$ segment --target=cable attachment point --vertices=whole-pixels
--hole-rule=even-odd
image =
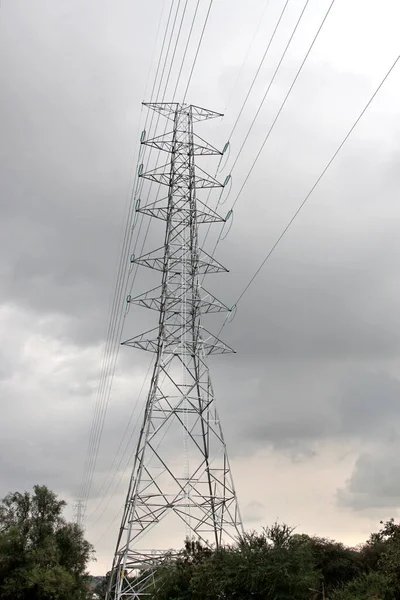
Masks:
[[[223,171],[229,159],[230,155],[230,151],[231,149],[229,141],[224,145],[224,146],[221,157],[219,161],[217,169],[217,173]],[[228,149],[228,152],[223,164],[222,166],[222,161],[225,154]]]
[[[140,141],[140,146],[138,154],[138,162],[142,157],[144,153],[145,149],[145,148],[144,144],[146,136],[146,130],[144,130],[141,132]]]
[[[128,313],[130,308],[131,296],[130,294],[129,294],[126,299],[126,307],[124,316],[126,316]]]
[[[128,274],[129,275],[131,274],[134,266],[135,260],[135,254],[132,254],[130,257],[130,264]]]
[[[135,207],[133,222],[131,229],[132,234],[136,226],[139,216],[138,209],[139,211],[141,199],[139,198],[136,200]]]
[[[232,177],[230,173],[225,179],[223,185],[219,198],[218,203],[218,205],[223,205],[226,201],[230,193],[232,186]],[[229,184],[229,189],[223,200],[222,198],[223,196],[226,188]]]
[[[237,312],[237,304],[234,304],[229,311],[227,320],[227,324],[232,322],[236,316]]]
[[[228,235],[232,227],[233,223],[233,209],[230,209],[227,214],[224,220],[224,222],[219,238],[221,241],[225,239]],[[230,221],[229,225],[224,233],[225,228],[228,221]]]

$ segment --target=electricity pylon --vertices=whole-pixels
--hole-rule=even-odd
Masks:
[[[84,528],[84,506],[83,501],[79,499],[74,507],[74,518],[75,522],[79,528]]]
[[[216,547],[234,540],[242,533],[242,524],[223,435],[215,405],[215,399],[207,364],[207,355],[234,351],[202,327],[202,314],[229,311],[227,307],[201,286],[200,276],[227,270],[198,246],[198,225],[225,221],[197,198],[197,191],[202,188],[222,187],[220,183],[199,168],[195,168],[194,155],[222,155],[215,148],[193,133],[193,123],[223,115],[196,106],[176,103],[150,103],[144,105],[173,121],[172,132],[142,141],[144,145],[169,153],[170,159],[166,165],[147,172],[139,171],[140,177],[167,186],[168,196],[139,208],[140,213],[166,221],[164,246],[135,259],[135,263],[163,272],[160,286],[127,301],[157,311],[159,315],[158,327],[126,341],[125,345],[155,353],[155,363],[114,558],[106,600],[135,599],[151,596],[155,570],[166,557],[171,557],[168,540],[180,522],[185,537]],[[166,549],[142,550],[142,538],[151,539],[154,528],[165,541]]]

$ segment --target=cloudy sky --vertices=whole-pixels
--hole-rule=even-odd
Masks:
[[[2,413],[0,421],[0,493],[28,489],[36,483],[46,484],[68,500],[70,515],[80,486],[101,368],[101,360],[140,132],[147,114],[140,108],[151,88],[162,35],[170,1],[92,0],[2,0],[0,11],[0,196],[1,208],[0,231],[0,386]],[[400,316],[399,254],[400,250],[400,65],[392,73],[294,224],[239,304],[236,318],[224,328],[224,339],[238,354],[213,358],[210,364],[246,529],[257,528],[278,519],[297,526],[299,531],[333,537],[352,544],[364,541],[383,519],[400,514]],[[214,276],[208,288],[232,306],[399,53],[398,28],[400,9],[397,0],[336,0],[299,78],[236,205],[232,229],[215,256],[231,270],[229,274]],[[227,140],[283,5],[283,0],[214,0],[186,100],[226,114],[222,121],[202,126],[200,134],[221,148]],[[88,508],[87,537],[96,544],[98,559],[91,571],[104,574],[111,562],[144,395],[139,396],[150,358],[131,348],[120,349]],[[221,212],[229,210],[331,2],[310,0],[285,58],[234,169],[232,190]],[[291,0],[231,141],[231,152],[220,178],[227,176],[305,2]],[[209,3],[202,0],[177,95],[181,99]],[[195,1],[190,0],[165,99],[172,95]],[[147,318],[139,308],[126,314],[123,339],[142,332]],[[148,273],[139,273],[133,288],[140,294],[153,282]],[[152,225],[146,244],[148,251],[160,245],[160,229]],[[205,242],[210,251],[218,231]],[[212,160],[201,165],[216,170]]]

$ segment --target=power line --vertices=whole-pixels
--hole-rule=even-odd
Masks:
[[[199,1],[198,1],[194,13],[185,48],[178,75],[178,78],[175,87],[174,96],[179,84],[179,80],[181,75],[184,62],[191,36],[194,24],[196,18]],[[181,30],[186,8],[187,3],[186,2],[182,15],[179,28],[177,39],[175,45],[174,52],[169,71],[168,76],[168,80],[171,73],[173,60],[176,52],[179,36]],[[197,52],[192,66],[191,73],[192,74],[194,69],[202,37],[200,39]],[[106,477],[106,478],[101,487],[103,489],[106,481],[111,471],[114,464],[115,464],[116,456],[115,456],[109,472]],[[203,27],[202,34],[203,35],[208,18],[211,6],[209,7]],[[146,232],[141,251],[142,253],[149,231],[149,227],[148,225]],[[137,273],[137,269],[136,268],[130,288],[131,292],[135,281]],[[168,81],[164,89],[163,99],[164,99],[166,92]],[[143,214],[142,219],[140,223],[139,234],[140,236],[140,232],[143,221]],[[159,70],[160,64],[160,59],[157,68],[156,77]],[[178,12],[178,10],[176,10],[174,22],[175,23]],[[119,450],[121,446],[122,442],[121,442],[116,455],[118,455]],[[264,8],[263,14],[264,16],[267,7]],[[139,239],[137,236],[135,245],[135,247]],[[163,46],[164,46],[166,38],[164,34],[164,39]],[[171,15],[172,5],[171,5],[169,18]],[[154,80],[153,87],[153,92],[154,90],[155,82]],[[127,284],[125,287],[125,293],[127,290]],[[95,511],[97,510],[98,506],[97,504]],[[164,61],[164,69],[166,63]],[[150,190],[147,196],[149,197]],[[111,482],[107,489],[109,489]],[[253,42],[255,37],[253,36]],[[166,55],[166,57],[168,53],[168,49]],[[248,49],[247,56],[248,55],[249,51]],[[264,59],[266,55],[266,51],[264,57]],[[259,25],[257,29],[258,30],[260,25]],[[134,247],[134,252],[136,251]],[[115,477],[115,473],[113,477]],[[159,88],[160,90],[160,83]],[[110,385],[111,387],[111,380]]]
[[[269,129],[257,154],[232,205],[231,210],[235,207],[244,188],[267,142],[286,103],[309,56],[332,8],[335,0],[332,0],[329,6],[305,55],[285,96]],[[216,250],[222,238],[223,228],[218,237],[212,252],[210,256],[214,256]],[[306,3],[300,16],[301,17],[308,3]],[[254,118],[251,126],[252,127],[254,123]],[[288,45],[285,50],[286,53]],[[281,65],[282,60],[280,62]]]
[[[189,32],[183,55],[181,62],[180,68],[178,74],[177,81],[174,90],[172,98],[172,100],[174,100],[176,95],[178,85],[181,75],[187,52],[193,29],[197,14],[199,6],[200,0],[197,0],[197,1]]]
[[[188,0],[186,0],[182,14],[178,32],[175,44],[173,53],[169,70],[167,78],[167,82],[164,91],[164,98],[165,96],[168,82],[170,77],[173,64],[178,44],[179,39],[181,32],[183,23],[187,8],[188,2]]]
[[[156,304],[159,315],[158,335],[152,330],[129,339],[126,344],[132,347],[155,352],[156,359],[133,467],[120,530],[118,536],[107,596],[120,597],[121,588],[144,563],[151,560],[153,553],[137,550],[137,542],[144,533],[159,523],[167,513],[186,525],[190,536],[199,534],[203,542],[210,545],[206,536],[211,535],[217,547],[241,534],[242,523],[221,426],[216,412],[214,395],[206,361],[206,354],[232,351],[210,335],[199,342],[199,332],[201,328],[201,312],[204,306],[213,313],[224,308],[215,298],[203,300],[198,287],[198,243],[196,215],[196,197],[193,185],[195,146],[193,122],[217,117],[218,113],[181,104],[171,105],[162,103],[149,105],[152,110],[165,112],[165,117],[174,119],[172,137],[167,150],[171,156],[168,189],[169,208],[165,224],[162,290]],[[182,479],[182,465],[170,460],[168,448],[156,449],[172,423],[179,428],[190,446],[191,464],[186,453],[187,443],[184,447],[184,474]],[[151,579],[144,584],[130,580],[128,596],[148,595],[152,583]],[[135,301],[151,309],[155,308],[150,290]],[[157,175],[157,169],[151,177],[163,184],[165,179]],[[159,270],[159,262],[148,263],[144,266]],[[159,549],[159,558],[171,555]],[[162,386],[161,380],[166,374],[167,384]]]
[[[228,139],[228,142],[232,137],[236,128],[244,109],[253,88],[260,71],[263,65],[271,45],[273,41],[289,2],[289,0],[286,0],[275,27],[267,45],[266,49],[259,64],[258,68],[254,76],[244,101],[241,107]]]
[[[309,56],[331,10],[335,1],[336,0],[332,0],[316,33],[308,49],[287,93],[284,99],[264,140],[256,156],[244,181],[233,203],[232,208],[235,206],[243,190],[266,143],[284,107],[301,72]]]
[[[396,66],[400,59],[400,55],[399,54],[393,63],[377,87],[368,101],[334,153],[333,154],[309,191],[283,230],[250,280],[241,293],[236,301],[235,306],[240,302],[276,248],[291,226],[322,179],[343,147],[371,104],[390,75]]]
[[[146,382],[153,364],[153,360],[151,360],[136,400],[127,423],[122,437],[112,463],[100,489],[98,493],[100,497],[105,485],[105,484],[113,469],[116,463],[117,457],[129,430],[131,424],[144,388],[145,382]],[[137,420],[128,440],[123,453],[114,471],[114,473],[101,499],[91,513],[88,518],[92,518],[103,502],[121,465],[122,461],[125,456],[130,443],[132,439],[138,423]]]
[[[252,130],[266,99],[273,84],[292,41],[295,34],[310,0],[306,0],[300,15],[297,20],[294,28],[279,61],[277,66],[269,83],[262,99],[251,123],[249,127],[245,137],[239,149],[239,151],[231,168],[231,172],[234,169],[237,163],[243,149]],[[329,8],[327,14],[328,14],[330,9]]]
[[[117,483],[106,505],[103,509],[101,513],[96,520],[92,525],[92,527],[97,524],[109,506],[113,497],[114,497],[123,479],[135,453],[135,447],[131,453],[128,459]],[[116,515],[115,515],[98,540],[95,544],[95,548],[99,542],[109,530],[112,525],[121,513],[123,509],[119,509]],[[165,437],[169,431],[173,422],[171,419],[162,437],[155,447],[155,451],[157,451]],[[137,426],[137,422],[135,427],[130,437],[129,443],[132,439]],[[166,376],[163,377],[163,383],[165,382]]]
[[[268,7],[269,7],[269,0],[267,0],[264,6],[264,8],[261,16],[258,20],[258,24],[256,29],[253,35],[242,63],[237,76],[230,95],[228,99],[224,113],[227,111],[227,107],[229,106],[233,96],[233,94],[239,81],[245,65],[246,64],[252,47],[259,31],[265,15]],[[231,134],[230,138],[232,136],[232,132]]]
[[[176,10],[172,27],[168,45],[166,53],[163,67],[160,79],[158,90],[156,96],[156,101],[157,99],[158,101],[161,88],[162,81],[164,76],[164,72],[167,64],[167,60],[170,48],[172,42],[173,34],[176,23],[177,18],[181,2],[181,0],[178,0],[178,4]],[[167,80],[166,85],[168,84],[170,72],[168,76],[167,75]],[[165,91],[166,87],[164,90],[165,95]]]
[[[91,429],[80,494],[84,501],[88,498],[99,448],[109,396],[107,393],[110,389],[115,370],[116,357],[118,353],[119,336],[115,336],[116,330],[116,323],[121,321],[116,315],[121,314],[119,307],[123,285],[123,277],[124,267],[128,255],[130,242],[126,242],[131,223],[134,206],[134,199],[136,187],[134,183],[131,198],[130,207],[126,224],[124,239],[122,246],[121,257],[117,277],[111,314],[109,323],[98,392],[98,399],[96,405]],[[175,0],[172,0],[162,46],[153,85],[153,94],[158,74],[173,8]],[[161,85],[173,32],[172,28],[167,52],[165,56],[164,65],[160,80]],[[107,378],[111,383],[107,387]]]
[[[272,33],[267,44],[266,48],[260,61],[256,72],[249,87],[248,91],[239,111],[238,115],[228,138],[228,145],[232,137],[257,79],[279,27],[287,7],[289,0],[286,0]],[[294,34],[304,11],[304,8],[297,23],[279,64],[269,85],[257,112],[259,112],[264,102],[282,61],[286,53],[287,49]],[[235,166],[255,120],[254,119],[248,131],[231,170]],[[208,237],[211,227],[210,223],[203,240],[203,245],[204,245]],[[222,155],[217,166],[214,177],[216,177],[220,167],[222,159]],[[220,206],[223,189],[218,200],[215,210]],[[205,203],[207,206],[211,193],[212,189],[210,189]],[[227,198],[224,201],[225,204]],[[253,39],[254,42],[255,35]]]
[[[192,66],[190,72],[186,88],[184,93],[183,100],[183,104],[185,101],[186,97],[191,81],[193,73],[197,60],[199,52],[202,42],[205,31],[210,13],[213,3],[214,0],[210,0],[206,16],[197,48]]]
[[[100,427],[97,430],[97,437],[99,441],[97,443],[97,449],[93,461],[93,467],[91,470],[91,474],[87,488],[90,489],[91,481],[93,474],[98,452],[98,448],[102,430],[104,423],[105,413],[108,403],[117,360],[119,347],[119,342],[123,324],[125,320],[126,312],[122,318],[122,311],[120,311],[118,318],[116,311],[114,314],[113,335],[117,331],[117,335],[113,337],[117,346],[113,354],[109,360],[111,371],[108,384],[105,391],[102,387],[102,392],[106,399],[103,403],[103,407],[100,408],[100,412],[103,411],[102,419]],[[164,100],[170,77],[179,39],[187,6],[187,0],[182,14],[178,32],[169,70],[166,81],[162,101]],[[159,83],[157,97],[160,90],[163,77],[168,58],[169,51],[180,5],[181,0],[179,0],[178,6],[176,10],[174,20],[171,31],[170,38],[165,56],[164,63]],[[166,38],[166,34],[164,34],[164,38],[153,86],[152,94],[154,93],[155,85],[160,65]],[[149,231],[150,222],[147,228],[142,246],[142,252],[146,242]],[[186,45],[187,49],[196,14],[195,12]],[[166,30],[167,31],[172,12],[173,2],[172,3],[170,9]],[[140,235],[140,231],[143,223],[143,214],[141,221],[138,234],[135,245],[136,246]],[[176,87],[179,83],[179,80],[182,69],[181,67],[178,76]],[[136,278],[136,271],[131,286],[131,290]],[[120,289],[122,289],[123,283],[122,277],[120,280]],[[128,280],[126,280],[125,289],[125,295],[126,293],[128,284]],[[118,295],[118,303],[121,297],[121,292]],[[158,116],[156,126],[158,125],[159,115]],[[152,128],[152,120],[149,127]],[[149,198],[150,190],[149,190],[147,198]],[[115,324],[117,321],[116,330],[115,328]],[[127,259],[127,253],[124,258]],[[89,492],[88,491],[86,495],[87,497]],[[133,238],[131,234],[130,239]],[[103,487],[105,482],[104,481],[102,487]],[[193,72],[194,65],[192,69]],[[130,242],[128,246],[129,249]]]

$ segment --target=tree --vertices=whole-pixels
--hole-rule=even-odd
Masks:
[[[380,554],[377,565],[380,572],[388,578],[394,590],[393,599],[400,600],[400,524],[395,523],[393,518],[385,522],[381,521],[382,529],[374,536],[374,540],[380,549]]]
[[[362,563],[362,559],[359,551],[347,547],[340,543],[324,538],[314,537],[310,537],[308,543],[311,549],[315,568],[319,571],[321,578],[321,586],[323,583],[325,593],[329,595],[332,590],[347,583],[364,572],[364,567]]]
[[[393,600],[396,598],[395,589],[389,577],[383,573],[378,571],[371,571],[367,574],[362,574],[350,581],[346,585],[338,587],[329,597],[329,600]]]
[[[314,568],[312,553],[310,547],[293,535],[293,529],[283,525],[276,524],[269,528],[264,529],[260,534],[254,533],[247,534],[235,545],[213,550],[204,547],[199,543],[187,543],[184,550],[179,557],[160,568],[156,575],[156,583],[155,600],[214,600],[218,598],[227,600],[307,600],[310,596],[310,588],[315,588],[319,580],[319,574]]]
[[[75,524],[66,522],[62,513],[66,504],[45,486],[35,486],[33,494],[16,492],[8,494],[0,503],[0,596],[2,600],[80,600],[86,599],[89,578],[86,568],[89,561],[93,556],[93,548],[84,538],[82,530]]]
[[[101,577],[98,582],[95,586],[93,590],[94,593],[98,596],[100,600],[105,600],[108,585],[111,574],[111,572],[108,572],[105,577]]]

